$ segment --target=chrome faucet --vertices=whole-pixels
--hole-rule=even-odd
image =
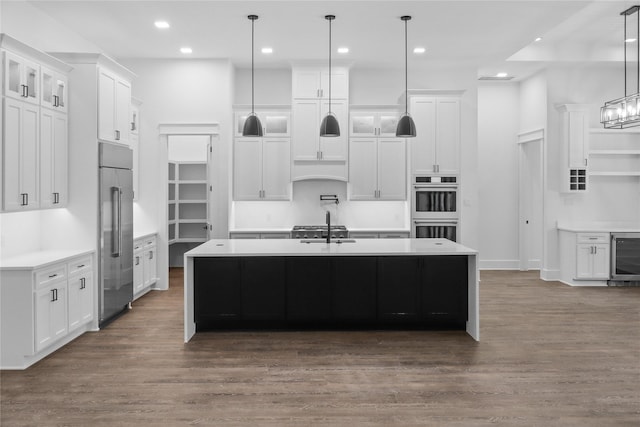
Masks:
[[[327,234],[326,243],[328,243],[328,245],[331,241],[331,226],[330,213],[327,209],[326,214]]]

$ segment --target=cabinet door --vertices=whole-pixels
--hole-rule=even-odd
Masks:
[[[102,140],[116,142],[116,118],[115,114],[116,90],[116,84],[117,80],[115,76],[105,70],[99,70],[98,105],[98,138]]]
[[[270,200],[290,200],[290,194],[290,139],[285,139],[266,138],[263,140],[262,179],[263,198]]]
[[[148,261],[145,267],[145,272],[148,276],[148,280],[146,284],[148,287],[156,282],[158,278],[157,269],[157,254],[156,245],[146,249],[147,256],[144,258]]]
[[[54,86],[55,76],[56,73],[54,71],[44,67],[41,67],[41,106],[53,109],[56,104],[54,96],[55,94]]]
[[[592,277],[595,279],[610,279],[610,244],[595,244],[594,247],[594,252],[592,256]]]
[[[320,103],[315,100],[294,100],[293,107],[293,130],[292,139],[294,160],[319,160]]]
[[[416,257],[392,257],[378,257],[378,320],[402,321],[414,321],[419,317],[421,280],[420,273],[420,259]]]
[[[376,114],[372,112],[358,112],[356,113],[351,113],[349,132],[351,137],[372,137],[377,136],[377,131]]]
[[[350,195],[350,200],[372,200],[376,198],[377,194],[377,142],[376,138],[354,138],[350,140],[349,149],[349,173]]]
[[[436,158],[438,167],[437,172],[444,174],[456,174],[459,170],[460,121],[460,103],[458,99],[438,99],[437,104],[437,122],[436,127],[437,131],[436,140]]]
[[[36,351],[40,350],[67,333],[67,294],[66,296],[67,285],[63,281],[40,290],[35,293],[35,325],[36,323],[35,337]]]
[[[4,211],[39,208],[39,117],[40,116],[39,107],[28,103],[5,98],[4,113],[3,175],[4,195]]]
[[[334,161],[346,161],[347,157],[348,125],[348,109],[346,101],[331,101],[331,110],[335,115],[340,126],[341,134],[337,137],[319,137],[320,143],[319,147],[321,154],[321,160]],[[317,122],[318,124],[315,129],[316,135],[319,135],[320,125],[321,121],[329,110],[329,105],[328,101],[322,101],[320,121]]]
[[[241,281],[240,258],[194,258],[194,280],[195,322],[216,322],[232,320],[239,320],[241,313]]]
[[[21,57],[10,52],[4,51],[4,80],[3,84],[4,88],[4,96],[14,98],[20,100],[25,100],[26,92],[24,81],[24,59]]]
[[[286,278],[285,259],[278,257],[249,257],[241,259],[242,305],[242,320],[284,320],[286,316],[286,310],[285,303],[286,299],[285,290]]]
[[[347,70],[337,69],[332,69],[331,76],[331,99],[346,99],[349,97],[348,72]],[[323,99],[328,99],[329,95],[329,75],[328,70],[320,72],[321,76],[320,95]]]
[[[588,150],[588,119],[586,111],[570,111],[567,113],[568,117],[568,130],[569,168],[583,168],[587,166]]]
[[[378,136],[387,137],[395,137],[398,123],[400,117],[400,113],[396,112],[389,112],[385,113],[380,113],[378,117]]]
[[[93,290],[92,273],[90,270],[82,274],[71,275],[69,279],[68,318],[68,330],[70,332],[89,321],[93,318]]]
[[[321,79],[319,70],[294,70],[292,78],[293,82],[292,98],[305,98],[316,99],[320,97]]]
[[[378,139],[378,197],[382,200],[406,200],[406,183],[407,179],[406,168],[406,143],[404,139],[396,138],[390,139]]]
[[[329,257],[304,257],[291,257],[287,259],[287,320],[294,321],[306,321],[323,322],[331,319],[331,275]]]
[[[468,273],[468,257],[464,256],[449,256],[423,257],[422,275],[423,279],[422,294],[422,314],[425,318],[439,322],[456,322],[461,323],[467,321],[468,301],[467,293]]]
[[[68,79],[66,75],[59,73],[55,73],[54,77],[53,86],[53,99],[56,110],[65,113],[68,111],[67,99],[68,91]]]
[[[144,287],[144,267],[143,254],[142,250],[134,251],[133,269],[134,277],[133,275],[134,289],[134,294],[140,292]]]
[[[376,319],[376,271],[377,262],[375,257],[332,257],[333,288],[332,295],[333,319],[343,321],[372,321]]]
[[[59,112],[47,109],[41,109],[40,120],[40,194],[42,207],[64,207],[67,203],[68,186],[67,173],[68,158],[67,115]]]
[[[412,116],[416,125],[416,137],[411,139],[412,174],[431,173],[436,172],[436,159],[435,155],[436,133],[436,102],[434,98],[412,98],[410,106]]]
[[[576,279],[588,279],[592,278],[592,262],[593,244],[577,244],[576,251]]]
[[[115,119],[116,141],[125,144],[129,144],[131,124],[130,118],[131,96],[131,85],[127,82],[117,78],[116,85]]]
[[[262,140],[259,138],[237,138],[234,143],[234,178],[233,182],[234,194],[234,200],[259,200],[261,195],[262,187]]]
[[[264,137],[282,137],[290,135],[290,113],[282,112],[266,112],[261,114],[261,119],[263,119]]]

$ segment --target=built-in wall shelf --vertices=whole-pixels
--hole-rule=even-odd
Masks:
[[[617,176],[621,177],[628,176],[640,176],[640,171],[593,171],[589,173],[592,176]]]
[[[620,129],[589,128],[590,145],[589,156],[589,175],[597,177],[640,177],[640,129],[636,128]]]
[[[169,244],[178,243],[197,243],[206,241],[208,234],[207,191],[207,162],[169,162],[169,193],[168,198]]]

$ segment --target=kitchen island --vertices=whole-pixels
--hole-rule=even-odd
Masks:
[[[197,331],[217,329],[306,328],[413,328],[465,330],[474,340],[479,340],[479,321],[477,251],[445,239],[370,239],[337,241],[329,243],[319,240],[306,243],[293,239],[265,240],[222,240],[211,240],[185,253],[184,290],[184,338],[187,343]]]

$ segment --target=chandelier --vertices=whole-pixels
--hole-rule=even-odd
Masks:
[[[621,129],[636,126],[640,126],[640,5],[635,5],[620,13],[624,16],[624,66],[625,96],[618,99],[606,102],[601,109],[601,122],[605,128],[612,129]],[[627,95],[627,45],[633,42],[636,42],[636,93]],[[635,13],[636,15],[636,38],[627,38],[627,18]]]

